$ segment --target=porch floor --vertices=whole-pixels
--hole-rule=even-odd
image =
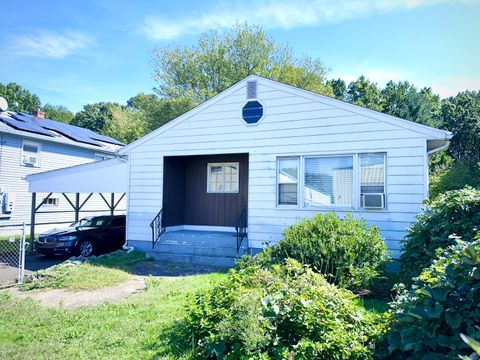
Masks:
[[[244,238],[241,246],[237,254],[237,241],[235,232],[208,231],[188,230],[179,230],[164,232],[149,254],[148,255],[157,260],[168,262],[188,264],[207,265],[226,267],[233,266],[236,258],[238,258],[248,251],[248,239]]]

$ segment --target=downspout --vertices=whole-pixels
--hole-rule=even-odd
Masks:
[[[427,151],[427,155],[429,156],[442,150],[446,149],[449,145],[450,141],[448,140],[446,140],[446,143],[440,147],[429,151]]]

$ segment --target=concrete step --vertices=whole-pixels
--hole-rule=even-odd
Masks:
[[[233,266],[235,262],[235,258],[231,257],[206,256],[202,255],[182,254],[176,254],[156,252],[147,253],[148,256],[156,260],[165,262],[174,263],[188,264],[207,265],[218,267],[229,267]]]
[[[168,243],[164,243],[162,239],[155,245],[155,252],[175,254],[186,254],[195,255],[210,256],[229,257],[233,257],[242,256],[247,250],[247,246],[242,246],[239,250],[238,255],[237,252],[236,245],[227,247],[211,245],[188,244]]]
[[[236,233],[214,232],[191,231],[183,230],[182,231],[166,232],[162,234],[158,243],[176,245],[174,244],[182,245],[216,247],[228,248],[229,247],[236,247]],[[247,247],[247,239],[242,240],[242,247]]]

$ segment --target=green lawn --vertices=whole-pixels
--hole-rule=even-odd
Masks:
[[[147,289],[143,293],[131,296],[120,303],[73,309],[51,309],[43,308],[31,300],[19,300],[0,293],[0,359],[27,359],[31,358],[58,359],[82,359],[103,358],[108,359],[189,358],[191,344],[180,343],[182,338],[176,334],[177,319],[182,319],[187,293],[210,286],[224,277],[220,272],[211,274],[191,276],[170,280],[148,281]]]
[[[180,277],[175,279],[151,278],[146,280],[147,286],[145,291],[128,297],[121,302],[73,309],[59,308],[44,308],[32,300],[15,298],[0,292],[0,359],[123,359],[187,359],[191,357],[192,343],[179,333],[181,321],[184,315],[186,295],[197,290],[208,287],[225,278],[225,273],[211,273],[209,274]],[[65,269],[52,269],[50,277],[45,277],[33,287],[65,288],[74,290],[99,288],[111,285],[113,281],[118,282],[123,277],[131,276],[128,272],[132,265],[144,260],[143,254],[133,253],[121,257],[115,256],[102,258]],[[373,312],[383,312],[386,307],[384,302],[369,300],[359,300],[359,305]]]
[[[104,256],[94,260],[90,260],[79,265],[73,266],[68,262],[57,265],[45,270],[38,271],[20,287],[23,290],[28,290],[44,288],[60,288],[74,291],[87,290],[95,290],[105,287],[117,285],[128,280],[131,276],[128,272],[131,266],[141,261],[145,261],[145,254],[138,252],[133,252],[128,254],[115,254]]]

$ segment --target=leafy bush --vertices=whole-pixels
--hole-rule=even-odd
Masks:
[[[316,214],[312,219],[304,220],[287,228],[283,233],[284,239],[280,240],[277,245],[268,248],[257,256],[260,263],[281,263],[287,258],[292,258],[304,264],[308,264],[316,271],[325,275],[329,281],[351,290],[364,289],[368,287],[383,268],[389,258],[385,243],[379,234],[379,229],[373,226],[367,227],[365,220],[356,220],[348,213],[345,218],[339,218],[334,212],[325,214]]]
[[[446,250],[439,250],[438,258],[415,280],[411,290],[401,292],[392,304],[392,324],[389,330],[386,342],[388,348],[389,356],[394,358],[451,359],[458,358],[459,354],[468,355],[474,351],[461,339],[460,334],[464,334],[473,339],[480,340],[480,240],[468,243],[457,238],[457,243]]]
[[[374,345],[384,326],[379,321],[380,315],[367,312],[356,304],[355,297],[352,293],[328,283],[321,274],[316,273],[292,259],[288,259],[284,265],[275,265],[267,269],[256,265],[230,270],[227,279],[211,289],[198,292],[191,297],[186,320],[188,332],[193,335],[196,346],[196,355],[200,358],[226,358],[230,359],[249,358],[266,359],[270,358],[285,359],[297,358],[350,359],[371,359]]]
[[[432,199],[438,196],[438,195],[447,191],[456,190],[460,189],[466,186],[470,186],[480,188],[480,164],[473,162],[464,160],[453,164],[448,164],[442,167],[438,167],[430,177],[430,198]]]
[[[449,238],[450,235],[457,235],[468,241],[472,239],[480,222],[480,190],[469,187],[463,189],[444,193],[433,200],[425,207],[422,213],[417,216],[416,221],[409,229],[404,244],[404,251],[400,258],[400,266],[402,281],[410,285],[412,277],[418,276],[424,268],[428,267],[435,256],[435,251],[439,248],[445,248],[454,243],[453,239]]]

